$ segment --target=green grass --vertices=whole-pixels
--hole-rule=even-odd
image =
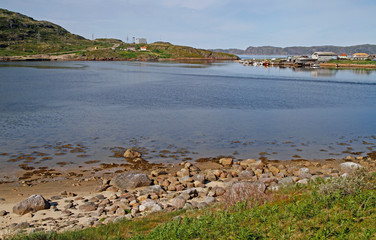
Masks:
[[[362,60],[332,60],[330,61],[329,62],[329,63],[344,64],[359,64],[363,65],[370,64],[376,64],[376,61],[369,60],[365,60],[361,61]]]
[[[361,172],[346,179],[337,179],[326,182],[322,181],[305,186],[298,186],[287,189],[283,189],[277,193],[271,193],[262,201],[255,199],[228,207],[220,205],[204,210],[189,212],[159,213],[140,219],[83,230],[59,234],[55,233],[42,233],[17,237],[13,239],[130,239],[138,240],[145,239],[269,239],[376,239],[376,204],[375,177]],[[184,218],[175,221],[171,220],[177,214]],[[259,203],[249,205],[248,203]]]

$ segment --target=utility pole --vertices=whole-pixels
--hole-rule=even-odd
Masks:
[[[40,43],[41,38],[40,35],[39,31],[38,30],[37,37],[37,43]]]

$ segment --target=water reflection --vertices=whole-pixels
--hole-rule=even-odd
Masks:
[[[86,69],[88,66],[84,64],[75,64],[64,66],[62,66],[59,62],[59,65],[51,64],[48,63],[50,62],[43,62],[43,64],[40,64],[40,62],[30,63],[31,62],[24,63],[26,62],[9,63],[5,62],[0,62],[0,68],[15,67],[29,68],[42,69],[70,69],[74,70],[77,69],[79,70]]]
[[[370,75],[371,73],[376,71],[376,70],[366,69],[353,69],[352,72],[359,75]]]
[[[295,72],[309,72],[312,77],[329,77],[334,76],[336,75],[338,70],[331,69],[319,68],[293,68],[291,69]]]

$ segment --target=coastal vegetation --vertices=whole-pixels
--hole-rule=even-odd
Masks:
[[[376,61],[370,60],[331,60],[327,63],[345,64],[352,64],[363,65],[367,65],[371,64],[376,65]]]
[[[54,232],[37,232],[26,235],[19,235],[7,239],[375,239],[376,231],[374,227],[376,216],[376,175],[362,170],[356,170],[345,177],[313,180],[309,185],[300,184],[283,188],[276,192],[269,192],[262,194],[244,196],[244,192],[238,192],[232,202],[227,194],[224,203],[215,205],[208,208],[199,210],[191,210],[187,209],[178,211],[156,213],[131,221],[126,220],[116,223],[112,223],[98,227],[60,233]]]

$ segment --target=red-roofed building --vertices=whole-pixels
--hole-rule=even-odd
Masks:
[[[347,60],[348,59],[348,55],[346,54],[341,54],[337,57],[341,60]]]

